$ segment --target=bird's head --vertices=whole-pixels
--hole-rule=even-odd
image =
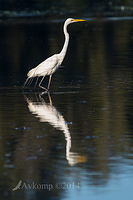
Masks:
[[[66,24],[70,24],[76,22],[80,22],[85,21],[87,20],[79,19],[68,18],[66,21]]]

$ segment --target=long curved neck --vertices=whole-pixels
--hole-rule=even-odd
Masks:
[[[65,56],[67,49],[69,41],[69,35],[67,31],[67,25],[65,22],[64,27],[63,31],[64,29],[65,40],[64,45],[60,53],[61,57],[62,55],[62,61]]]

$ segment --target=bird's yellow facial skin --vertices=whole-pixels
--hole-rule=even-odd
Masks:
[[[85,21],[87,20],[79,19],[73,19],[73,21],[78,22]]]

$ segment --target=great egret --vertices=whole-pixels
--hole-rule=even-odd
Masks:
[[[52,76],[54,72],[58,69],[62,62],[65,56],[67,49],[69,41],[69,35],[67,31],[67,26],[72,23],[77,22],[86,21],[82,19],[75,19],[69,18],[65,21],[63,29],[64,30],[65,40],[64,45],[60,53],[59,54],[55,54],[47,59],[41,63],[36,67],[30,70],[27,75],[28,77],[24,84],[24,88],[28,82],[28,80],[32,78],[37,77],[37,81],[38,81],[38,77],[41,77],[42,75],[42,78],[39,84],[39,87],[47,91],[49,90],[50,85]],[[41,84],[44,79],[46,75],[50,76],[49,79],[48,87],[47,89],[42,86]]]

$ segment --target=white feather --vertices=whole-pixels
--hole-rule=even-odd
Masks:
[[[25,82],[24,86],[26,85],[29,79],[30,78],[34,77],[38,77],[43,76],[42,80],[40,81],[39,86],[40,87],[46,90],[48,90],[50,85],[51,79],[52,74],[58,69],[62,62],[66,54],[67,49],[68,47],[69,39],[69,35],[67,31],[67,26],[72,23],[77,22],[84,21],[86,20],[76,19],[69,18],[65,21],[63,29],[64,30],[65,40],[63,47],[60,53],[58,54],[56,54],[46,59],[46,60],[41,63],[36,67],[29,71],[27,75],[28,77],[26,81]],[[48,89],[42,87],[41,84],[43,80],[46,75],[50,75],[49,83],[48,85]]]

